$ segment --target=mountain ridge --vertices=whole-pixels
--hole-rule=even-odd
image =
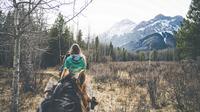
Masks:
[[[158,15],[151,19],[147,21],[143,21],[138,24],[134,24],[134,26],[130,26],[135,22],[131,22],[131,20],[123,20],[117,23],[121,25],[114,25],[111,28],[111,31],[113,31],[112,29],[116,29],[113,27],[117,26],[118,26],[115,31],[116,32],[112,32],[112,34],[108,34],[110,33],[109,30],[105,33],[102,34],[104,35],[100,35],[100,42],[107,43],[108,43],[112,42],[115,47],[122,47],[128,49],[126,50],[132,49],[130,45],[125,45],[131,43],[129,42],[136,43],[143,38],[149,35],[156,33],[164,33],[166,32],[173,35],[173,32],[178,31],[179,28],[183,20],[183,17],[179,15],[171,17],[170,16],[166,16],[162,14],[158,14]],[[119,31],[120,27],[125,27],[126,31],[125,32]],[[118,30],[120,33],[120,35],[116,33]],[[130,46],[128,47],[123,47],[125,46]],[[127,24],[123,24],[123,22],[125,23]],[[123,21],[128,21],[126,22]]]
[[[111,40],[113,36],[120,36],[132,31],[135,27],[136,25],[137,24],[128,19],[124,19],[116,23],[107,31],[100,35],[100,37],[107,37],[105,38],[100,38],[100,41],[102,42],[106,41],[104,42],[107,42],[107,40]]]

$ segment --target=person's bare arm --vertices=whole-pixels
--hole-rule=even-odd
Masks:
[[[69,73],[68,69],[64,68],[62,74],[61,73],[61,78],[62,78],[68,75]]]

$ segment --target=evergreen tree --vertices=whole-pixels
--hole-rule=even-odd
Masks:
[[[95,57],[95,61],[98,62],[99,60],[99,40],[98,35],[95,39],[95,52],[96,56]]]
[[[127,52],[124,47],[122,51],[123,53],[123,61],[126,61],[127,59]]]
[[[139,52],[139,59],[140,61],[144,61],[145,60],[145,56],[144,52]]]
[[[195,56],[200,56],[200,23],[200,1],[198,0],[192,0],[189,11],[188,10],[187,18],[184,20],[182,25],[180,29],[177,33],[176,35],[177,41],[177,47],[180,53],[178,57],[182,58],[180,59],[187,58],[191,58],[195,59],[197,57]]]
[[[8,66],[12,66],[13,54],[13,48],[14,38],[12,36],[6,35],[6,33],[12,34],[14,32],[13,23],[14,25],[13,14],[11,12],[7,12],[9,13],[5,16],[2,15],[1,20],[2,21],[1,25],[2,23],[1,28],[1,32],[5,33],[3,34],[5,35],[1,35],[0,37],[0,41],[1,47],[0,45],[1,51],[0,50],[1,54],[0,52],[1,55],[0,59],[1,61],[2,59],[1,64]]]
[[[156,61],[157,61],[158,53],[156,50],[153,50],[151,54],[151,60]]]
[[[1,10],[0,11],[0,32],[3,32],[3,27],[5,19],[5,17]],[[4,53],[3,50],[2,52],[3,48],[4,47],[0,46],[0,65],[1,65],[5,62],[3,58],[4,57]],[[3,34],[0,33],[0,45],[3,45],[4,41],[3,40]]]
[[[77,36],[77,43],[78,43],[80,47],[84,47],[82,38],[83,34],[82,36],[82,32],[83,31],[79,30]]]
[[[122,52],[120,47],[117,47],[117,51],[116,49],[117,53],[116,54],[117,56],[116,57],[118,61],[121,61],[123,57],[121,57],[121,56],[123,52],[123,50]]]
[[[109,56],[111,56],[114,61],[114,48],[112,42],[110,42],[109,49]]]
[[[58,17],[55,22],[53,26],[50,30],[49,35],[49,39],[48,44],[49,48],[46,54],[44,54],[43,59],[43,65],[50,66],[54,66],[58,64],[62,64],[61,56],[66,54],[70,47],[73,43],[74,42],[72,33],[70,32],[68,27],[67,27],[64,19],[62,15],[60,14],[59,13]]]
[[[66,27],[64,33],[63,38],[64,36],[64,40],[65,42],[63,43],[67,43],[65,47],[67,47],[64,49],[69,49],[74,42],[73,38],[73,34],[74,33],[70,32],[69,27]]]

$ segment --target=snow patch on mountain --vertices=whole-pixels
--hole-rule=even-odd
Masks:
[[[110,36],[116,35],[119,36],[124,34],[127,33],[131,32],[134,28],[135,28],[136,24],[130,20],[126,19],[124,20],[123,20],[116,24],[112,26],[108,32],[106,32],[110,34]]]
[[[137,24],[128,19],[125,19],[115,24],[107,31],[101,35],[100,36],[100,41],[103,42],[109,43],[114,36],[121,36],[127,33],[130,33],[135,27],[136,25]]]
[[[140,23],[136,25],[135,23],[127,19],[121,21],[112,26],[109,30],[101,35],[100,36],[100,42],[105,43],[107,43],[112,42],[115,47],[119,47],[126,46],[126,44],[129,44],[128,47],[131,47],[129,43],[131,42],[132,43],[131,45],[138,42],[141,39],[145,37],[154,33],[165,32],[166,32],[173,35],[174,30],[175,31],[178,31],[183,20],[183,17],[179,16],[169,17],[171,16],[165,16],[161,14],[160,14],[151,19],[148,21],[143,21]],[[167,39],[166,41],[163,42],[167,42]]]

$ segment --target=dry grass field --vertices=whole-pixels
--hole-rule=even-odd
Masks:
[[[200,69],[196,62],[191,61],[173,62],[150,62],[152,63],[146,62],[111,62],[107,63],[91,64],[90,68],[87,72],[88,78],[89,91],[92,96],[96,96],[98,101],[99,101],[99,105],[95,108],[94,112],[177,112],[181,111],[186,112],[200,112]],[[35,112],[38,105],[43,99],[43,91],[46,84],[50,76],[47,72],[43,74],[37,74],[37,90],[33,93],[27,93],[25,94],[20,91],[20,108],[21,112]],[[11,83],[12,77],[11,73],[8,73],[3,70],[0,73],[0,112],[9,112],[10,101],[11,97]]]
[[[147,112],[151,111],[166,112],[178,112],[176,111],[199,112],[200,110],[200,69],[196,62],[190,61],[183,61],[181,62],[127,62],[113,62],[105,64],[97,64],[91,67],[89,74],[93,74],[93,88],[96,93],[95,93],[99,100],[100,104],[97,109],[97,111],[102,112]],[[153,100],[154,106],[152,103]]]

